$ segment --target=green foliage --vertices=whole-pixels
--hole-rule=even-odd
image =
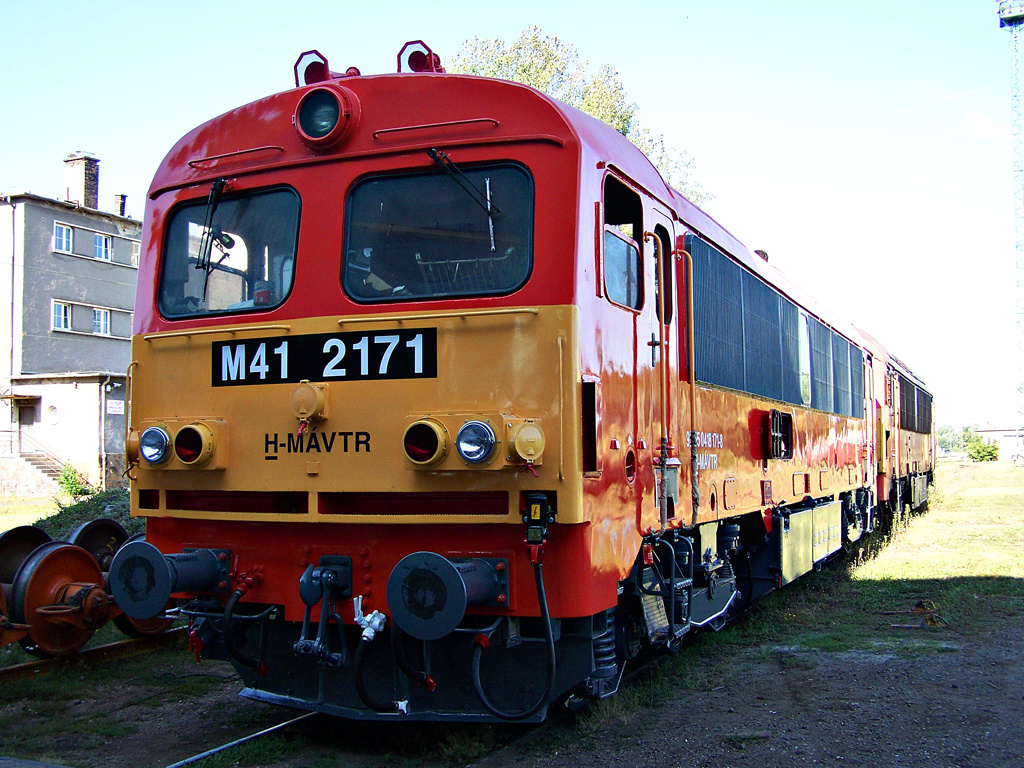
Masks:
[[[950,452],[962,452],[963,446],[960,437],[960,432],[954,427],[950,425],[940,425],[936,431],[937,442],[940,448]]]
[[[65,494],[74,498],[78,498],[92,494],[94,491],[88,484],[80,473],[71,464],[64,464],[56,483]]]
[[[35,524],[57,541],[66,541],[80,524],[101,518],[106,518],[114,520],[122,525],[130,536],[145,531],[145,522],[143,518],[131,518],[128,491],[119,488],[95,493],[68,506],[57,502],[58,510],[55,514],[39,520]]]
[[[973,461],[979,462],[984,461],[994,461],[998,460],[998,444],[995,442],[986,442],[976,435],[973,438],[966,447],[969,458]]]
[[[638,123],[636,103],[631,101],[614,67],[606,63],[594,73],[590,73],[588,62],[582,61],[574,45],[564,42],[557,36],[547,36],[535,25],[524,30],[510,46],[501,40],[474,38],[464,42],[459,52],[444,64],[448,72],[474,75],[513,81],[528,85],[601,120],[632,141],[651,161],[665,180],[698,205],[709,202],[714,197],[703,191],[695,175],[695,162],[687,153],[666,145],[664,134],[655,135]]]

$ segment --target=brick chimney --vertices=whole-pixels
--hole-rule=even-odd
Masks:
[[[126,208],[126,195],[122,194],[115,194],[114,199],[114,213],[120,216],[124,217]]]
[[[98,167],[100,160],[88,153],[78,151],[71,154],[64,160],[65,166],[64,180],[65,184],[65,200],[92,209],[98,209],[99,172]]]

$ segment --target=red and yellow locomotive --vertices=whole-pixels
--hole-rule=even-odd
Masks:
[[[296,63],[296,87],[224,114],[181,138],[156,173],[146,209],[130,377],[131,512],[147,517],[147,539],[124,545],[111,566],[110,585],[118,604],[131,618],[151,618],[173,602],[188,618],[195,653],[233,659],[252,698],[358,718],[537,720],[558,696],[602,698],[615,692],[625,663],[647,646],[677,648],[687,630],[720,626],[745,603],[793,580],[873,528],[878,516],[905,499],[923,503],[932,468],[930,399],[924,387],[878,345],[824,311],[664,182],[647,158],[611,128],[526,86],[444,73],[436,55],[419,42],[406,45],[396,75],[333,74],[316,51]]]

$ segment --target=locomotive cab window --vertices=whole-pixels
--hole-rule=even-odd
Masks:
[[[459,296],[508,294],[524,285],[532,267],[533,216],[533,181],[527,171],[518,165],[457,166],[443,153],[430,150],[439,170],[423,173],[370,177],[356,184],[348,198],[342,280],[346,294],[360,302],[391,302]]]
[[[640,309],[643,304],[640,258],[636,244],[622,235],[616,230],[606,228],[604,236],[604,266],[605,288],[609,299],[615,303],[631,309]]]
[[[612,175],[607,175],[604,184],[604,206],[603,271],[605,293],[610,301],[633,310],[641,309],[644,303],[640,240],[643,236],[643,208],[639,195]]]
[[[290,292],[293,280],[299,212],[299,198],[292,189],[277,189],[222,197],[213,191],[207,199],[182,205],[171,213],[163,253],[158,299],[161,315],[176,318],[271,309],[281,304]]]

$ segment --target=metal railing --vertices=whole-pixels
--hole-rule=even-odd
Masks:
[[[57,470],[63,469],[67,462],[55,454],[51,450],[27,433],[19,430],[2,430],[0,434],[0,456],[22,456],[28,454],[40,456],[53,464]]]

